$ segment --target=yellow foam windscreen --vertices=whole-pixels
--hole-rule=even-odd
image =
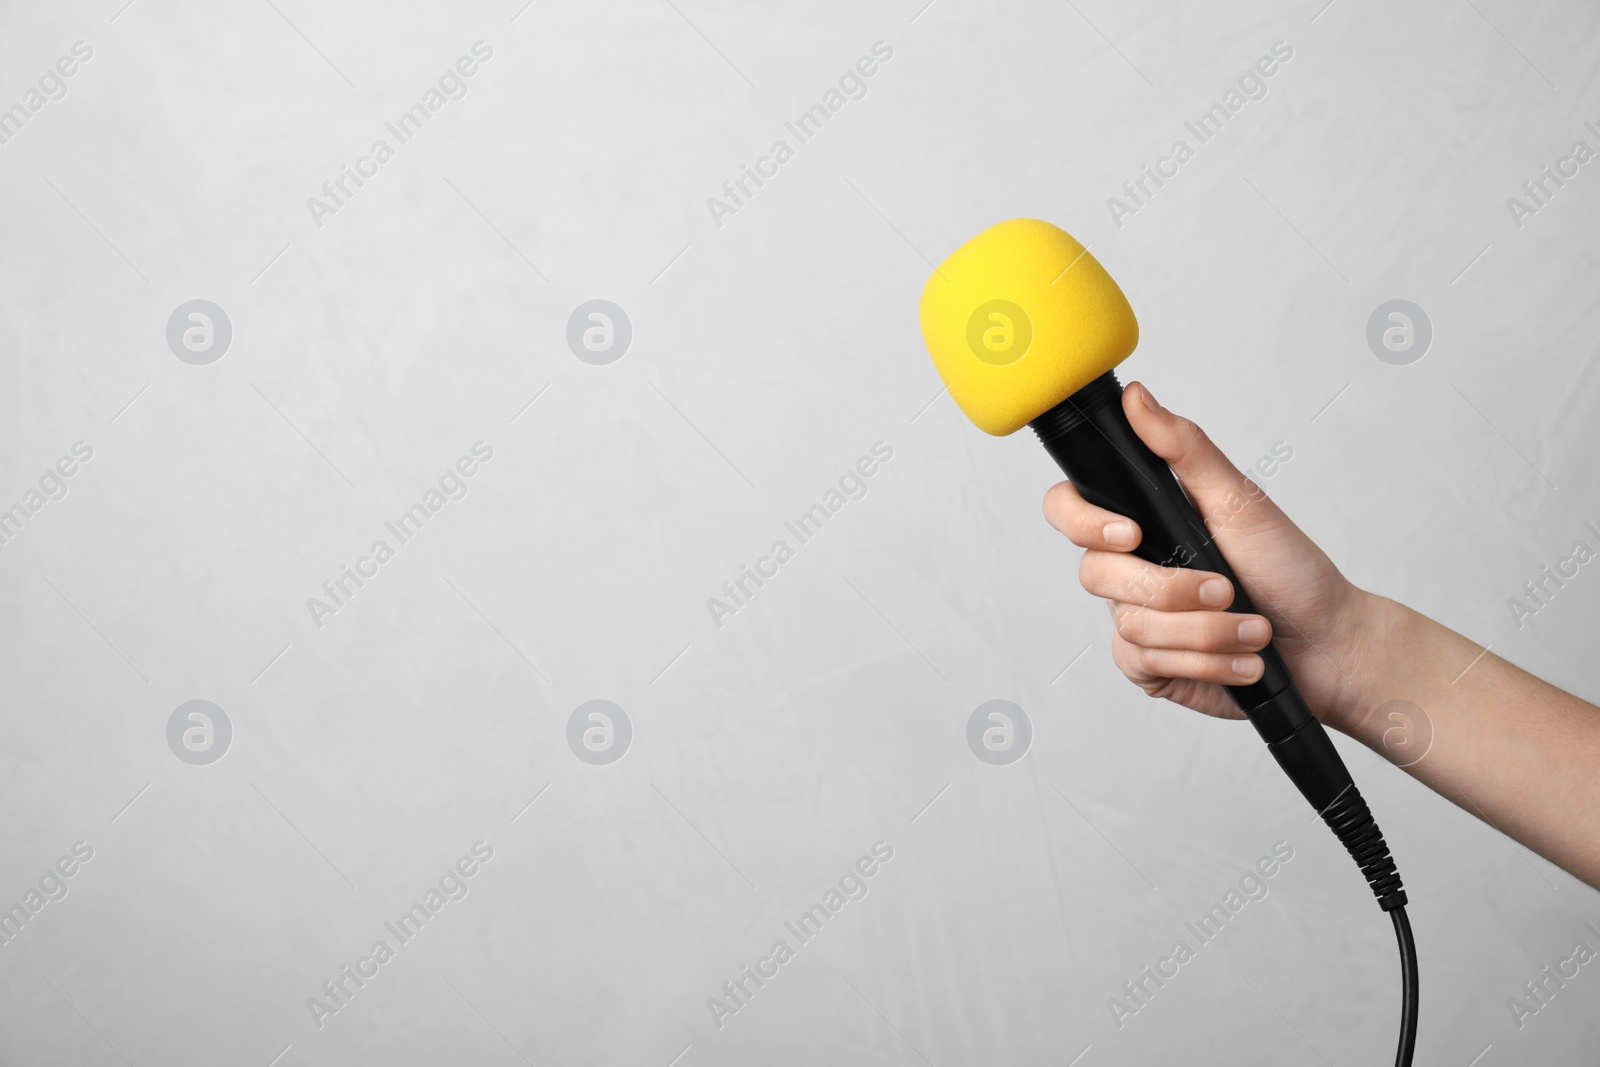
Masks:
[[[1138,324],[1124,294],[1098,261],[1074,238],[1049,222],[1017,218],[991,227],[962,245],[929,277],[920,302],[920,320],[924,339],[937,370],[957,404],[979,428],[992,435],[1010,434],[1120,363],[1138,344]]]

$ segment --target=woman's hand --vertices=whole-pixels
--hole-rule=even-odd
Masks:
[[[1069,481],[1057,484],[1045,495],[1044,512],[1050,523],[1084,549],[1079,578],[1087,591],[1108,601],[1114,623],[1112,658],[1125,675],[1147,692],[1212,716],[1242,718],[1221,686],[1254,682],[1264,669],[1258,652],[1274,639],[1312,710],[1328,725],[1344,730],[1361,711],[1361,697],[1349,680],[1356,676],[1357,637],[1364,632],[1371,598],[1348,582],[1324,553],[1190,421],[1165,410],[1139,382],[1125,389],[1121,403],[1137,435],[1174,471],[1260,615],[1225,612],[1237,593],[1227,579],[1213,573],[1157,566],[1132,555],[1141,535],[1133,521],[1085,502]]]

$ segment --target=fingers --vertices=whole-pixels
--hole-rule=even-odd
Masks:
[[[1171,466],[1187,490],[1204,494],[1238,489],[1244,477],[1196,424],[1165,409],[1142,383],[1136,382],[1128,386],[1123,396],[1124,409],[1133,428],[1151,449]]]
[[[1227,685],[1240,685],[1253,683],[1261,677],[1265,665],[1259,655],[1244,653],[1234,654],[1210,653],[1188,649],[1152,648],[1136,645],[1119,637],[1113,640],[1113,660],[1120,670],[1131,680],[1149,692],[1153,685],[1161,685],[1171,680],[1189,680]]]
[[[1139,543],[1140,532],[1136,524],[1124,517],[1091,504],[1084,500],[1070,481],[1062,481],[1051,488],[1045,496],[1043,508],[1047,520],[1075,544],[1086,549],[1117,552],[1129,552]]]
[[[1224,611],[1234,600],[1232,583],[1215,573],[1175,568],[1163,568],[1123,553],[1089,550],[1080,564],[1080,579],[1088,591],[1107,600],[1114,621],[1113,660],[1126,676],[1150,693],[1166,692],[1175,681],[1241,685],[1258,681],[1265,667],[1258,652],[1271,642],[1271,625],[1263,616]]]
[[[1123,398],[1124,410],[1137,435],[1172,468],[1207,524],[1214,527],[1222,520],[1249,525],[1281,517],[1281,513],[1260,487],[1238,470],[1196,424],[1163,408],[1144,384],[1135,382],[1126,387]]]
[[[1216,573],[1178,568],[1164,568],[1122,552],[1087,551],[1080,560],[1079,579],[1087,591],[1106,600],[1119,601],[1166,612],[1226,609],[1232,602],[1234,595],[1232,583]]]
[[[1260,680],[1265,666],[1259,653],[1271,644],[1272,627],[1265,617],[1227,612],[1236,596],[1232,581],[1212,572],[1162,567],[1132,555],[1142,535],[1134,521],[1086,502],[1069,482],[1062,482],[1047,492],[1043,511],[1052,525],[1085,551],[1080,564],[1080,580],[1087,591],[1108,601],[1115,624],[1112,659],[1125,675],[1151,695],[1164,696],[1214,714],[1234,714],[1230,701],[1218,686],[1246,685]],[[1144,386],[1134,382],[1123,393],[1124,410],[1137,435],[1170,466],[1220,542],[1223,526],[1257,527],[1287,520],[1260,488],[1242,474],[1195,424],[1162,408]]]
[[[1292,525],[1265,492],[1234,465],[1195,423],[1164,409],[1142,383],[1133,382],[1123,391],[1123,409],[1137,435],[1162,459],[1170,465],[1207,526],[1220,542],[1244,530],[1277,524]],[[1050,488],[1043,507],[1050,523],[1084,549],[1127,553],[1139,543],[1140,533],[1134,521],[1086,502],[1068,481]]]
[[[1184,650],[1213,654],[1241,654],[1258,652],[1271,641],[1271,626],[1262,616],[1219,611],[1192,611],[1166,612],[1142,608],[1136,605],[1113,602],[1111,607],[1116,633],[1130,644],[1144,648],[1171,650]]]

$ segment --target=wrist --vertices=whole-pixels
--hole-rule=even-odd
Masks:
[[[1372,747],[1378,742],[1372,731],[1382,734],[1383,725],[1373,721],[1373,711],[1390,697],[1392,671],[1388,663],[1393,654],[1409,645],[1410,613],[1404,606],[1388,598],[1362,590],[1352,585],[1347,600],[1338,613],[1341,635],[1340,647],[1343,654],[1336,659],[1342,678],[1337,697],[1321,716],[1325,725]]]

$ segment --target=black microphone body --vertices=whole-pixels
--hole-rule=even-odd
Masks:
[[[1229,612],[1258,612],[1169,467],[1136,435],[1122,407],[1122,386],[1110,370],[1028,424],[1086,501],[1136,521],[1142,534],[1134,554],[1157,565],[1215,572],[1227,578],[1236,591]],[[1385,911],[1404,905],[1406,897],[1388,850],[1341,757],[1301,696],[1281,655],[1270,644],[1259,652],[1265,665],[1261,679],[1251,684],[1225,687],[1236,704],[1255,727],[1286,774],[1352,852]]]

